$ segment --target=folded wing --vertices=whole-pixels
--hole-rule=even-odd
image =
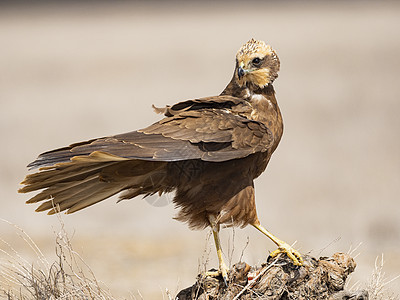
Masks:
[[[66,147],[42,153],[33,163],[29,164],[30,168],[40,168],[39,172],[28,175],[22,183],[26,185],[19,192],[29,192],[43,189],[39,194],[27,201],[31,203],[47,200],[37,210],[46,210],[58,205],[60,210],[67,210],[73,212],[94,204],[122,191],[129,189],[129,197],[169,192],[175,188],[168,179],[167,164],[187,160],[199,160],[207,162],[221,162],[245,157],[254,153],[267,151],[271,146],[274,138],[271,132],[264,124],[248,119],[251,108],[246,101],[230,96],[218,96],[185,101],[157,111],[164,113],[166,117],[148,127],[138,131],[76,143]],[[55,213],[54,209],[49,213]]]
[[[270,148],[273,141],[272,133],[264,124],[248,119],[240,113],[249,109],[247,102],[238,98],[227,96],[216,96],[207,98],[185,101],[163,110],[167,117],[142,130],[76,143],[66,147],[46,152],[40,155],[37,160],[27,166],[33,168],[53,165],[58,163],[70,161],[73,156],[87,156],[96,151],[103,152],[123,158],[156,161],[164,161],[168,162],[192,159],[200,159],[204,161],[214,161],[219,162],[244,157],[256,152],[263,152]]]

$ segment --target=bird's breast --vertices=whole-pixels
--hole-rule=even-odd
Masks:
[[[269,121],[275,121],[275,117],[277,112],[274,108],[273,104],[272,103],[268,98],[261,94],[253,94],[249,97],[249,101],[253,109],[250,116],[252,120],[262,122],[267,125],[268,125]]]
[[[262,123],[266,125],[272,133],[274,138],[274,144],[272,148],[275,150],[281,138],[283,132],[283,128],[282,117],[278,106],[274,97],[271,98],[267,95],[254,93],[249,97],[249,101],[252,107],[252,111],[249,117],[251,119]]]
[[[250,97],[250,103],[254,106],[260,105],[260,104],[265,106],[266,105],[272,107],[272,102],[262,94],[252,94]]]

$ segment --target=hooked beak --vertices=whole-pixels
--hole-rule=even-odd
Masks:
[[[245,75],[245,71],[242,67],[238,67],[237,74],[238,74],[238,78],[240,79]]]
[[[244,68],[244,64],[242,61],[238,67],[237,73],[239,80],[243,78],[244,76],[245,75],[250,72],[248,71],[250,70],[248,70]]]

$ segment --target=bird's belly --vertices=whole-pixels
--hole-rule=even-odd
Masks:
[[[174,177],[176,181],[176,194],[174,200],[176,207],[180,209],[176,218],[177,220],[188,223],[189,227],[193,229],[202,229],[209,226],[208,215],[211,214],[219,218],[220,223],[238,226],[244,226],[257,220],[254,195],[253,179],[259,175],[263,169],[258,167],[263,157],[258,155],[254,155],[244,158],[220,163],[204,162],[200,161],[196,162],[196,172],[192,172],[190,176],[180,165]]]

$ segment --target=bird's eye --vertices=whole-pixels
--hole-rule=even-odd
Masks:
[[[261,63],[261,59],[258,57],[257,57],[253,59],[252,62],[253,65],[257,66]]]

